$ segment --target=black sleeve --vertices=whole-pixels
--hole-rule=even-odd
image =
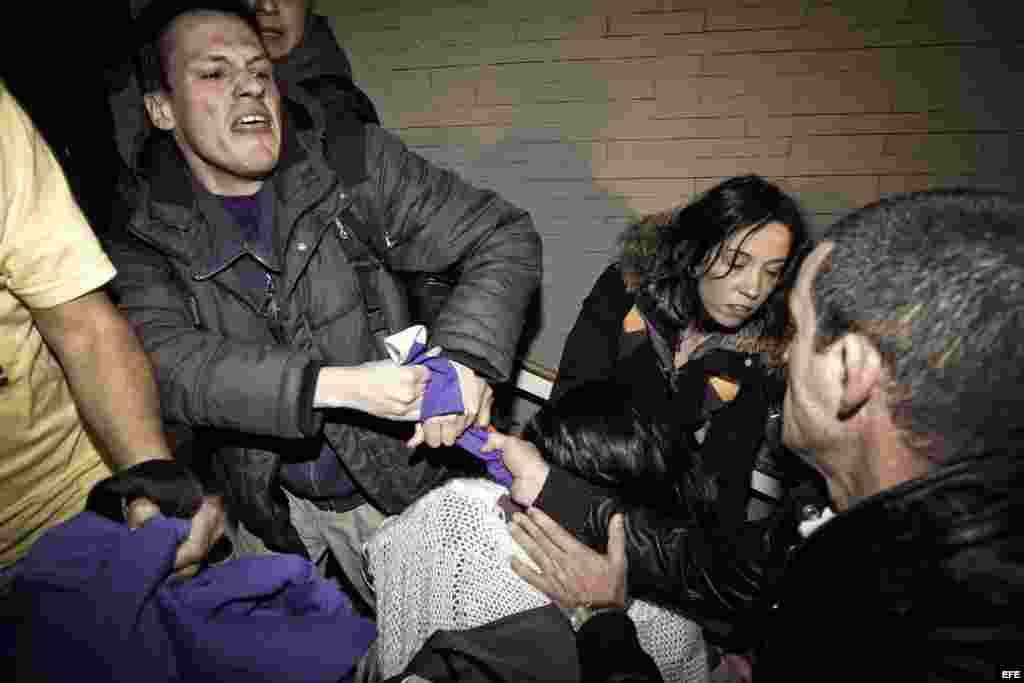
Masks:
[[[577,538],[589,543],[584,537],[586,529],[590,505],[613,495],[612,491],[595,485],[562,468],[552,465],[543,488],[535,501],[534,506],[542,510]]]
[[[572,388],[588,381],[610,378],[614,373],[622,330],[622,322],[634,303],[633,295],[627,290],[619,267],[613,264],[603,272],[584,301],[579,315],[567,338],[550,398],[556,400]]]
[[[610,520],[616,512],[624,513],[628,571],[627,582],[631,596],[678,611],[701,625],[710,641],[743,650],[749,633],[742,627],[759,607],[766,579],[765,568],[775,563],[773,535],[764,533],[760,526],[727,532],[720,527],[706,504],[689,501],[671,514],[618,500],[609,491],[593,485],[559,468],[553,467],[535,504],[584,543],[604,553]]]
[[[577,634],[577,646],[581,669],[581,682],[586,683],[662,683],[663,679],[653,659],[641,648],[635,624],[624,611],[614,610],[595,615],[582,626]]]

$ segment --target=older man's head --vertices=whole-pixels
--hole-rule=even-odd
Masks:
[[[784,441],[824,474],[837,505],[841,507],[925,473],[954,458],[967,457],[1004,445],[1024,433],[1024,339],[1024,204],[1005,195],[968,191],[933,191],[891,198],[857,211],[836,224],[803,265],[789,304],[798,332],[789,353],[789,379],[784,416]]]

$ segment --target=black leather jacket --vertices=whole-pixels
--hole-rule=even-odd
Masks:
[[[939,682],[1005,680],[1002,671],[1021,670],[1024,634],[1020,612],[1024,599],[1024,496],[1024,463],[1017,448],[954,462],[925,477],[912,480],[867,499],[823,525],[806,540],[785,550],[789,558],[781,580],[769,592],[760,609],[749,613],[748,632],[760,642],[754,660],[755,681],[841,681],[906,680]],[[664,569],[690,573],[678,579],[665,575],[667,583],[678,588],[681,581],[693,583],[677,601],[665,595],[666,604],[693,608],[693,587],[716,588],[735,577],[717,567],[715,584],[708,583],[694,562],[675,556]],[[602,615],[587,624],[601,624],[621,641],[612,645],[626,653],[636,649],[635,635],[623,634],[622,624]],[[673,540],[670,534],[645,533],[639,519],[632,519],[629,528],[653,546]],[[627,680],[654,682],[662,679],[648,668],[633,665]],[[696,547],[684,528],[675,537],[675,549],[683,551]],[[640,560],[669,557],[652,546]],[[719,598],[714,591],[701,601],[712,606]],[[632,586],[634,554],[630,554],[630,577]],[[639,569],[646,575],[654,564]]]
[[[862,501],[819,528],[792,555],[770,613],[760,627],[766,638],[754,670],[757,680],[784,681],[854,680],[977,681],[1001,680],[1001,669],[1020,670],[1024,664],[1024,502],[1024,460],[1016,447],[1002,452],[964,459]]]
[[[609,521],[615,512],[624,512],[628,569],[627,583],[630,596],[679,611],[703,626],[708,641],[725,649],[742,653],[754,645],[757,635],[747,628],[782,568],[787,551],[797,540],[797,506],[795,497],[786,501],[774,516],[736,528],[723,528],[701,492],[683,486],[681,504],[673,511],[622,501],[614,492],[591,483],[559,467],[552,467],[543,489],[535,504],[588,545],[603,551],[607,542]]]

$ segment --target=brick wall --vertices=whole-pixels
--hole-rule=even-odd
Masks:
[[[616,236],[629,219],[681,203],[727,176],[755,171],[795,193],[820,229],[847,210],[893,192],[952,184],[1020,191],[1024,163],[1023,46],[1016,32],[1014,2],[958,0],[624,0],[417,1],[319,0],[316,10],[331,17],[340,41],[350,52],[357,79],[378,105],[385,123],[420,153],[478,183],[495,189],[532,212],[545,241],[545,270],[540,332],[530,348],[530,357],[553,368],[581,301],[609,259]]]

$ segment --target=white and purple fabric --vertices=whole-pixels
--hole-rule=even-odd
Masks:
[[[464,407],[457,371],[450,361],[438,353],[438,349],[427,348],[427,329],[421,325],[414,325],[385,339],[385,345],[392,360],[402,365],[424,365],[431,373],[424,395],[421,410],[421,420],[441,415],[463,413]],[[501,450],[485,453],[481,451],[488,438],[488,430],[478,427],[470,427],[457,439],[456,444],[485,463],[488,473],[496,482],[506,487],[511,487],[512,476],[503,463]]]

